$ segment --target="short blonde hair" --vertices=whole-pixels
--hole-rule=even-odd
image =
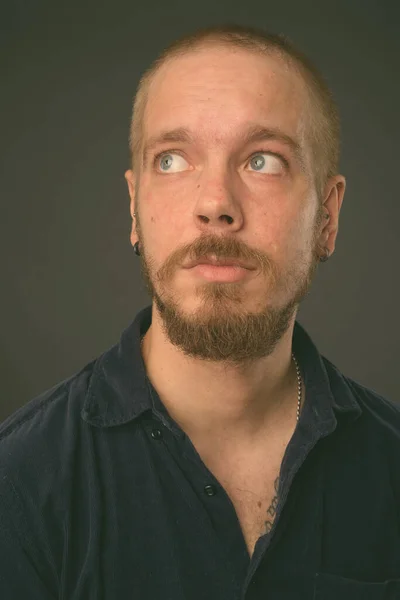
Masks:
[[[133,101],[129,141],[132,168],[139,176],[143,135],[143,118],[148,97],[150,84],[160,67],[176,58],[187,54],[208,44],[233,46],[263,55],[276,55],[297,71],[303,79],[308,93],[309,102],[308,111],[309,117],[305,134],[310,144],[314,183],[320,200],[327,180],[338,173],[340,146],[340,121],[339,112],[330,89],[315,65],[282,34],[272,34],[259,28],[228,24],[199,29],[174,41],[163,50],[141,76]]]

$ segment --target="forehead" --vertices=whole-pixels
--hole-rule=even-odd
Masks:
[[[229,144],[238,130],[242,129],[250,121],[257,121],[265,126],[276,127],[290,135],[297,136],[300,143],[305,117],[306,94],[304,82],[297,71],[276,55],[261,55],[244,49],[221,46],[211,46],[198,49],[183,56],[174,58],[162,66],[155,75],[149,87],[147,102],[143,117],[143,138],[156,134],[161,130],[189,125],[203,136],[204,140]]]

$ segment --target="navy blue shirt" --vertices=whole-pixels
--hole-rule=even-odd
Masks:
[[[296,320],[292,344],[305,381],[306,395],[300,419],[285,452],[281,467],[277,511],[272,530],[260,537],[250,558],[235,509],[223,486],[204,464],[190,439],[168,413],[146,375],[139,342],[151,323],[150,305],[139,312],[115,345],[68,379],[35,398],[6,419],[0,427],[0,600],[383,600],[400,599],[400,411],[397,405],[342,374],[328,359],[321,355],[303,327]]]

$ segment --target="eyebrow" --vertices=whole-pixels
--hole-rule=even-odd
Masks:
[[[306,164],[304,155],[300,143],[293,138],[278,128],[266,127],[254,124],[238,137],[238,141],[245,145],[259,141],[271,140],[280,142],[289,147],[303,171],[306,172]],[[147,141],[144,146],[143,157],[143,165],[147,165],[148,156],[155,147],[163,143],[170,142],[193,143],[195,138],[188,129],[183,127],[179,127],[171,130],[166,130],[152,136]]]

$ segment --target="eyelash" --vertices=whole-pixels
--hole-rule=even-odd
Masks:
[[[253,153],[252,153],[248,160],[248,162],[255,156],[262,154],[269,154],[278,157],[284,164],[286,168],[289,168],[289,162],[282,155],[278,153],[272,152],[269,150],[261,149]],[[153,162],[154,167],[156,163],[163,155],[174,153],[182,155],[180,151],[173,149],[165,150],[155,155]]]

